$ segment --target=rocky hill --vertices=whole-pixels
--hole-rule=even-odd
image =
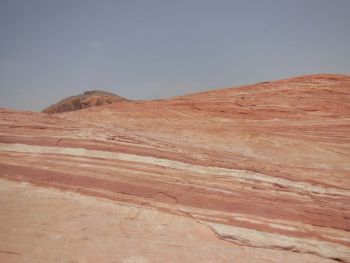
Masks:
[[[109,92],[95,90],[93,91],[87,91],[80,95],[72,96],[64,99],[55,104],[50,106],[42,111],[42,112],[50,114],[58,113],[62,112],[73,111],[91,107],[99,106],[112,103],[126,101],[128,100],[124,98]]]
[[[243,87],[215,90],[163,100],[143,101],[132,101],[49,115],[41,113],[19,112],[2,109],[0,113],[0,191],[0,231],[3,237],[0,241],[0,262],[110,262],[236,262],[240,263],[277,262],[308,262],[321,263],[350,262],[350,75],[312,75],[283,80],[260,83]]]

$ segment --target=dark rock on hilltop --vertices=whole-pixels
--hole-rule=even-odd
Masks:
[[[118,102],[127,101],[127,99],[112,93],[103,91],[93,90],[95,91],[87,91],[82,94],[74,96],[69,97],[62,100],[57,103],[50,106],[42,111],[42,112],[50,114],[79,110],[81,109],[113,103]]]

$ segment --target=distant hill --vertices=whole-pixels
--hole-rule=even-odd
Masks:
[[[93,90],[95,91],[87,91],[82,94],[74,96],[69,97],[62,100],[57,103],[50,106],[43,110],[42,112],[50,114],[59,113],[63,112],[74,111],[86,108],[124,101],[129,101],[122,97],[112,93],[103,91]]]

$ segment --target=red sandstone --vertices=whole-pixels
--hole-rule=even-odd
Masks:
[[[77,193],[73,202],[83,202],[81,209],[92,209],[91,217],[98,221],[98,209],[117,218],[116,237],[108,236],[109,245],[122,247],[135,244],[135,251],[114,253],[98,247],[105,257],[87,252],[85,260],[108,262],[115,256],[117,262],[136,262],[193,261],[203,253],[201,246],[207,249],[203,262],[249,262],[350,262],[350,77],[341,75],[312,75],[279,81],[261,83],[249,86],[210,91],[165,100],[143,101],[120,101],[112,104],[52,115],[42,113],[18,112],[2,109],[0,113],[0,177],[6,180],[2,192],[22,196],[16,186],[22,182],[28,182],[25,192],[32,193],[36,203],[45,196],[54,200],[51,205],[61,210],[63,202],[68,204],[64,214],[68,218],[77,205],[65,200],[64,193]],[[26,253],[35,258],[38,254],[28,249],[31,233],[12,233],[5,223],[2,227],[7,235],[0,245],[9,247],[0,254],[0,259],[17,262],[18,256]],[[6,220],[19,216],[25,201],[19,198],[12,209],[0,202],[0,206],[11,210]],[[64,253],[59,259],[81,261],[84,256]],[[53,247],[48,246],[42,254],[53,261]],[[157,254],[161,242],[171,242],[172,246]],[[94,237],[98,232],[88,232],[89,246],[95,245]],[[71,239],[72,235],[62,234],[61,248]],[[163,219],[172,226],[161,232]],[[139,233],[135,230],[140,224],[148,231]],[[103,224],[113,224],[113,219],[107,216]],[[23,244],[15,244],[18,237],[24,238]],[[182,243],[193,255],[183,252]],[[39,225],[27,226],[35,232]],[[138,235],[149,247],[139,243]],[[114,214],[118,209],[123,212],[119,217]],[[72,221],[78,224],[82,219],[78,217]],[[48,210],[43,202],[42,211]],[[26,214],[29,223],[33,218]],[[52,234],[53,227],[46,230]],[[93,196],[99,199],[90,201]],[[75,245],[85,243],[76,241]],[[73,226],[72,233],[77,231]]]

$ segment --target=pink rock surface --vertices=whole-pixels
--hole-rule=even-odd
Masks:
[[[0,229],[5,236],[0,243],[0,259],[16,262],[31,262],[29,258],[39,260],[82,262],[192,262],[197,260],[207,262],[350,262],[350,77],[341,75],[312,75],[303,77],[264,83],[243,87],[217,90],[164,100],[132,102],[128,101],[71,112],[51,115],[28,112],[16,112],[3,109],[0,113],[0,145],[1,209],[5,211]],[[77,246],[96,247],[95,251],[86,250],[66,252],[69,245]],[[49,218],[58,215],[62,218],[62,225],[51,224]],[[82,223],[88,229],[85,238],[78,239]],[[85,221],[84,217],[74,216],[77,212],[91,215],[91,220]],[[108,225],[114,232],[101,239],[102,233],[108,231]],[[60,235],[59,241],[51,242],[53,235]],[[31,213],[30,207],[38,207],[36,213]]]

